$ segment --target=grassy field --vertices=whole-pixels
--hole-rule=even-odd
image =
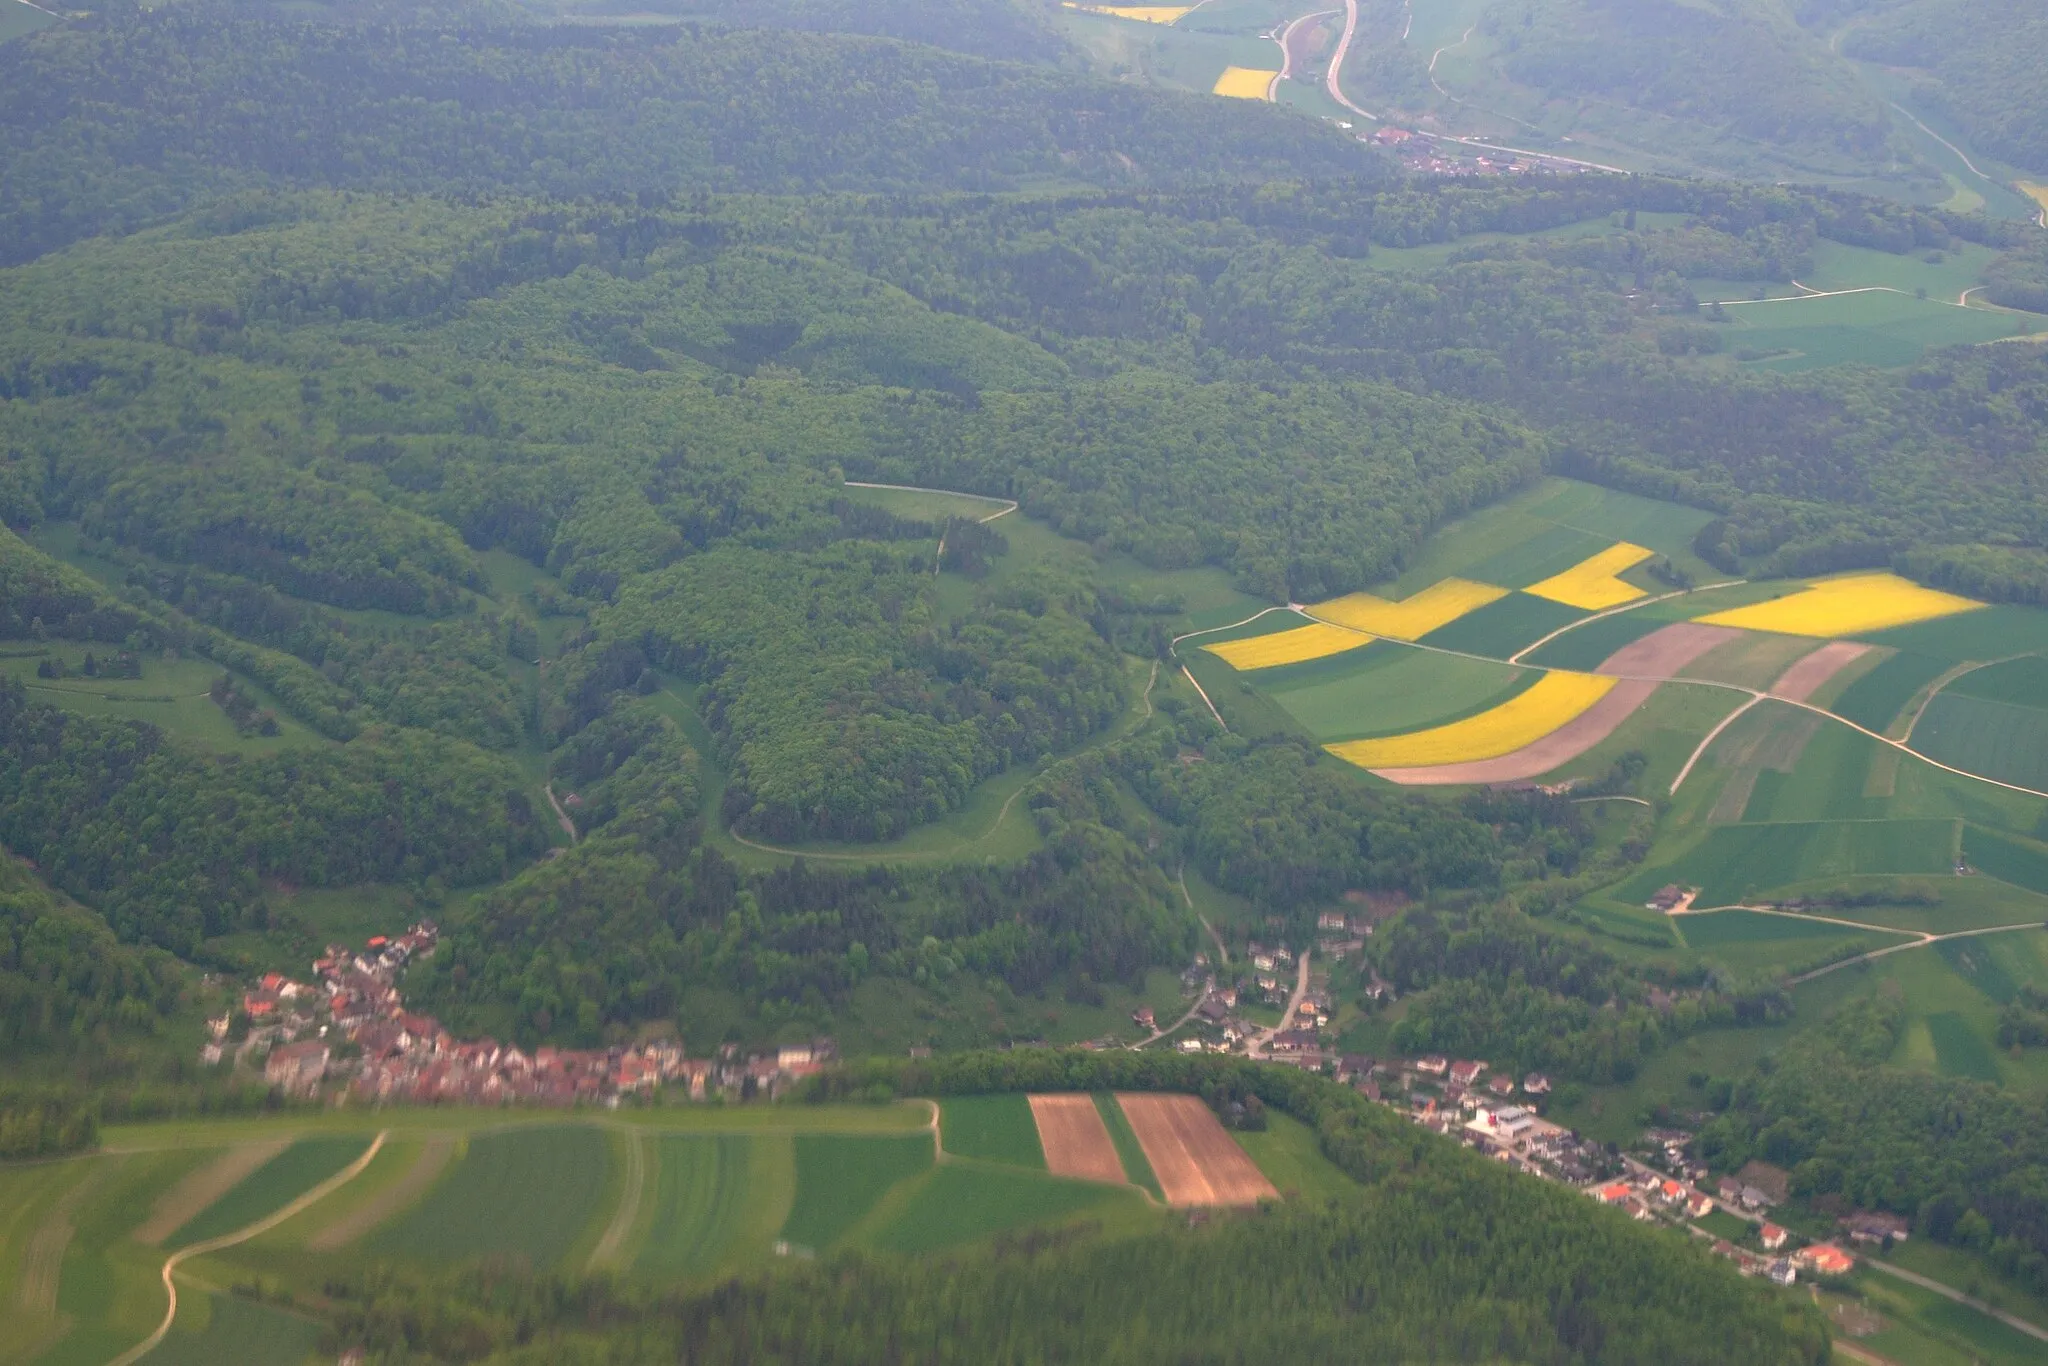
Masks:
[[[1946,688],[1931,699],[1912,730],[1912,746],[1932,759],[1969,772],[2039,790],[2048,790],[2048,709],[1966,695]]]
[[[1022,1095],[952,1097],[941,1102],[941,1143],[947,1154],[1045,1171],[1045,1160],[1028,1100]]]
[[[946,1162],[919,1179],[906,1201],[866,1241],[885,1251],[910,1254],[927,1252],[1022,1227],[1121,1208],[1127,1215],[1134,1204],[1142,1211],[1142,1198],[1136,1190],[1070,1180],[979,1162]]]
[[[1287,1199],[1301,1198],[1314,1203],[1356,1192],[1359,1183],[1324,1157],[1315,1131],[1292,1117],[1270,1111],[1265,1131],[1239,1132],[1233,1135],[1272,1185]]]
[[[1895,367],[1913,363],[1929,348],[1982,342],[2041,330],[2048,322],[2018,315],[1956,306],[1954,302],[1881,291],[1744,304],[1728,307],[1727,348],[1740,359],[1751,353],[1761,353],[1748,363],[1757,368],[1792,371],[1843,364]]]
[[[1163,1201],[1163,1191],[1137,1137],[1121,1107],[1111,1092],[1100,1092],[1093,1095],[1093,1101],[1116,1148],[1127,1180]]]
[[[2010,605],[1994,605],[1966,613],[1867,635],[1868,640],[1951,663],[1966,661],[1995,661],[2031,653],[2048,653],[2048,610]]]
[[[301,1139],[257,1169],[171,1235],[164,1245],[173,1249],[231,1233],[272,1213],[353,1162],[368,1145],[360,1135],[331,1135]]]
[[[597,1215],[613,1158],[602,1131],[589,1125],[559,1125],[477,1135],[423,1200],[403,1218],[387,1225],[365,1242],[374,1252],[403,1260],[443,1265],[485,1256],[512,1256],[544,1269],[560,1264]]]
[[[1825,876],[1851,874],[1936,874],[1950,869],[1956,822],[1940,820],[1895,820],[1891,821],[1806,821],[1718,826],[1673,862],[1641,872],[1625,884],[1620,899],[1639,903],[1668,881],[1701,888],[1698,904],[1704,908],[1730,905],[1800,881]]]
[[[1962,843],[1962,854],[1977,871],[2033,892],[2048,894],[2048,846],[1973,825],[1965,826]]]
[[[1445,626],[1425,637],[1425,645],[1503,660],[1560,627],[1586,616],[1583,611],[1518,591]]]
[[[322,1324],[275,1307],[224,1294],[195,1295],[181,1295],[179,1316],[172,1331],[146,1359],[153,1366],[223,1366],[228,1363],[263,1363],[267,1366],[289,1366],[293,1363],[328,1360],[317,1353]]]
[[[1259,685],[1311,735],[1324,742],[1394,734],[1455,720],[1499,704],[1536,676],[1534,672],[1380,642],[1356,654],[1333,659],[1325,676],[1270,682],[1262,678]]]
[[[826,1250],[853,1229],[892,1187],[929,1169],[933,1161],[932,1143],[926,1135],[898,1138],[865,1138],[805,1135],[795,1139],[796,1188],[792,1210],[781,1235],[792,1243],[816,1250]]]
[[[1957,678],[1944,689],[1944,695],[1962,696],[2048,711],[2048,658],[2028,656],[1981,667]]]
[[[635,1274],[667,1278],[696,1279],[770,1258],[774,1237],[790,1216],[793,1184],[798,1180],[792,1138],[784,1136],[670,1136],[653,1143],[657,1168],[645,1231],[629,1265]],[[905,1140],[883,1139],[875,1142],[894,1143]]]
[[[1647,609],[1620,613],[1590,621],[1558,637],[1530,656],[1530,662],[1556,668],[1589,670],[1598,666],[1617,650],[1662,628],[1670,622],[1651,615]]]
[[[20,680],[34,700],[84,714],[150,722],[181,738],[220,751],[250,754],[270,753],[284,748],[325,745],[331,742],[292,718],[271,695],[249,680],[235,674],[236,686],[276,714],[279,728],[277,736],[241,735],[208,691],[225,670],[208,659],[190,657],[167,661],[160,654],[143,657],[141,679],[86,678],[81,671],[88,646],[65,641],[39,646],[15,645],[0,655],[0,674]],[[61,679],[41,679],[35,671],[44,657],[64,662],[68,675]],[[103,645],[92,652],[103,657],[109,649]]]
[[[1884,733],[1905,707],[1950,667],[1949,661],[1933,656],[1901,650],[1855,681],[1834,702],[1831,708],[1836,714],[1876,732]]]
[[[1856,931],[1840,925],[1740,911],[1676,917],[1673,927],[1699,956],[1744,976],[1810,968],[1903,941],[1901,935]],[[1855,911],[1843,911],[1844,918],[1856,918]]]
[[[1009,500],[962,493],[866,488],[848,485],[842,492],[849,502],[879,507],[905,519],[939,523],[956,518],[979,521],[1003,512],[1010,504]],[[1006,532],[1007,526],[997,526],[997,530]]]

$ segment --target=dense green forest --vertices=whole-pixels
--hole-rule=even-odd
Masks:
[[[1848,7],[1860,21],[1846,31],[1841,50],[1852,57],[1912,71],[1919,79],[1915,91],[1961,129],[1971,144],[2017,167],[2048,172],[2048,120],[2042,100],[2042,62],[2048,54],[2048,15],[2022,0],[1864,0]]]

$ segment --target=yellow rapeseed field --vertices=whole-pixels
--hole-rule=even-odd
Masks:
[[[1528,593],[1573,607],[1596,611],[1626,603],[1644,595],[1644,591],[1616,577],[1623,571],[1652,557],[1654,551],[1623,541],[1560,573],[1527,588]]]
[[[1592,707],[1616,684],[1614,679],[1579,673],[1550,672],[1534,685],[1503,704],[1463,720],[1403,735],[1346,742],[1325,746],[1335,756],[1362,767],[1375,769],[1421,767],[1489,759],[1514,752],[1546,736]]]
[[[1760,631],[1812,637],[1836,637],[1856,635],[1979,609],[1985,605],[1973,600],[1920,586],[1891,573],[1878,572],[1814,581],[1802,591],[1780,599],[1724,611],[1699,618],[1704,623]]]
[[[1508,590],[1456,577],[1443,580],[1397,603],[1367,593],[1354,593],[1313,606],[1309,611],[1317,618],[1384,637],[1412,641],[1506,595]]]
[[[1296,629],[1202,647],[1240,671],[1261,669],[1315,659],[1362,647],[1374,639],[1370,635],[1322,623],[1314,623]]]
[[[1246,68],[1230,65],[1218,78],[1212,90],[1213,94],[1230,97],[1259,100],[1269,100],[1273,83],[1280,73],[1275,70]]]
[[[1172,7],[1160,6],[1114,6],[1079,4],[1072,0],[1064,0],[1064,7],[1136,21],[1160,24],[1173,24],[1191,10],[1193,6]]]
[[[2044,212],[2048,212],[2048,185],[2030,181],[2020,181],[2016,183],[2021,191],[2036,202]]]

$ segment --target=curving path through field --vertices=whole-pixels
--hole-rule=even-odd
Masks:
[[[239,1244],[259,1236],[302,1212],[358,1176],[367,1167],[384,1145],[389,1131],[379,1130],[364,1153],[348,1166],[270,1215],[234,1232],[182,1248],[168,1256],[161,1268],[161,1280],[169,1299],[165,1316],[155,1331],[144,1341],[112,1360],[107,1366],[131,1366],[157,1347],[167,1335],[177,1315],[178,1299],[175,1272],[178,1265],[188,1259]]]

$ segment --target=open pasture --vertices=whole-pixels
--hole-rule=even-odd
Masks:
[[[1055,1176],[1122,1184],[1125,1179],[1124,1164],[1092,1094],[1078,1093],[1029,1095],[1028,1099],[1049,1170]]]
[[[1371,636],[1330,624],[1317,622],[1291,629],[1254,637],[1201,646],[1239,671],[1250,671],[1309,661],[1361,648],[1373,642]]]
[[[1934,760],[1968,772],[2042,791],[2048,791],[2048,709],[1960,694],[1949,688],[1934,695],[1912,730],[1912,747]]]
[[[1331,754],[1368,769],[1422,767],[1495,758],[1530,745],[1586,712],[1616,686],[1614,680],[1591,675],[1557,672],[1544,674],[1535,684],[1503,703],[1460,721],[1402,735],[1328,745]]]
[[[1519,686],[1535,680],[1537,674],[1502,664],[1378,644],[1369,650],[1331,660],[1323,676],[1275,686],[1261,684],[1272,698],[1319,741],[1330,742],[1410,731],[1475,713],[1505,700]]]
[[[1278,1195],[1273,1185],[1218,1121],[1214,1112],[1197,1096],[1119,1093],[1117,1097],[1171,1206],[1247,1205]]]
[[[445,1175],[405,1217],[387,1224],[363,1244],[377,1254],[401,1260],[447,1265],[485,1256],[514,1256],[541,1270],[561,1263],[599,1213],[613,1155],[603,1131],[593,1126],[568,1124],[485,1133],[472,1138]]]
[[[1225,68],[1212,87],[1211,93],[1226,97],[1266,101],[1271,99],[1273,86],[1279,75],[1278,69],[1258,69],[1232,65]]]
[[[1516,591],[1429,634],[1422,643],[1435,647],[1502,660],[1586,615],[1581,610]]]
[[[928,1134],[897,1137],[863,1137],[832,1135],[799,1135],[794,1141],[796,1195],[780,1236],[790,1242],[816,1251],[830,1248],[851,1232],[891,1189],[931,1168],[934,1150]]]
[[[322,1323],[282,1309],[229,1294],[193,1294],[181,1293],[178,1319],[161,1344],[144,1358],[152,1366],[226,1366],[243,1363],[283,1366],[330,1359],[317,1354]]]
[[[1803,821],[1720,825],[1674,860],[1636,874],[1614,895],[1633,904],[1646,901],[1660,887],[1670,882],[1701,889],[1695,904],[1704,909],[1736,905],[1808,879],[1855,874],[1936,874],[1951,872],[1956,823],[1952,820],[1910,819],[1881,821]]]
[[[1700,622],[1744,629],[1823,638],[1858,636],[1983,608],[1983,603],[1918,585],[1891,573],[1863,573],[1812,581],[1800,591],[1778,599],[1702,616]]]
[[[1822,922],[1739,910],[1676,917],[1677,928],[1691,949],[1739,974],[1764,973],[1809,967],[1907,941],[1906,935],[1858,930]],[[1855,919],[1854,911],[1842,913],[1844,918]]]
[[[1620,574],[1654,556],[1654,552],[1644,547],[1623,542],[1612,545],[1563,571],[1528,586],[1525,591],[1533,595],[1587,611],[1599,611],[1624,604],[1646,595],[1645,590],[1620,578]]]
[[[1048,1167],[1030,1102],[1023,1094],[953,1097],[940,1102],[941,1147],[947,1154],[1044,1171]]]
[[[1314,605],[1309,612],[1318,619],[1374,635],[1413,642],[1445,625],[1506,595],[1505,589],[1452,576],[1397,602],[1366,593],[1355,593]]]
[[[1727,344],[1739,358],[1746,352],[1767,353],[1751,363],[1758,368],[1789,371],[1844,364],[1863,364],[1888,368],[1912,364],[1930,348],[1983,342],[2040,331],[2044,322],[2024,316],[1958,306],[1954,303],[1876,288],[1822,297],[1814,295],[1730,306]]]

